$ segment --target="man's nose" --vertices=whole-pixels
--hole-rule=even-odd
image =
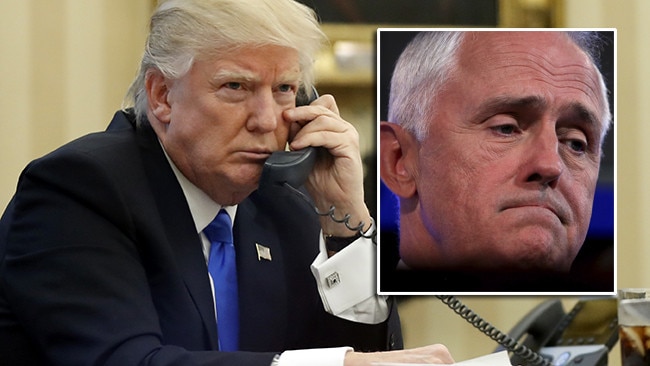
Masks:
[[[246,126],[249,131],[254,132],[265,133],[274,131],[277,127],[281,112],[273,97],[272,91],[260,91],[252,95],[251,103],[249,103],[249,117]]]
[[[555,129],[548,128],[535,136],[529,148],[529,158],[527,162],[528,167],[527,172],[527,182],[533,182],[545,186],[555,187],[564,170],[565,166],[559,150],[559,143]]]

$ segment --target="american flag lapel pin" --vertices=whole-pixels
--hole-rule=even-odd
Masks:
[[[269,248],[258,243],[255,244],[257,253],[258,261],[260,261],[263,259],[268,261],[272,261],[272,258],[270,248]]]

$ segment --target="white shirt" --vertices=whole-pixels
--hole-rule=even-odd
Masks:
[[[376,246],[369,239],[361,237],[332,257],[328,257],[322,232],[320,232],[320,252],[311,265],[311,271],[317,283],[318,290],[324,307],[327,312],[344,319],[368,324],[377,324],[387,320],[389,313],[386,296],[376,295],[376,259]],[[206,264],[209,256],[210,242],[202,232],[218,213],[222,206],[210,199],[206,194],[187,179],[177,168],[165,153],[186,198],[198,234],[201,237]],[[296,366],[308,364],[315,366],[343,366],[344,354],[353,349],[350,347],[284,351],[280,356],[277,366]],[[328,278],[336,273],[340,281],[334,286],[328,286]],[[229,214],[231,218],[235,218],[237,206],[223,207]],[[366,234],[373,232],[376,228],[374,222]]]

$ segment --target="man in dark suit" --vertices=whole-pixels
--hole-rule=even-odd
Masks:
[[[340,118],[333,97],[324,95],[307,106],[294,107],[297,90],[311,87],[311,61],[323,38],[311,10],[290,0],[186,1],[165,1],[154,14],[141,69],[131,89],[133,107],[117,112],[106,131],[80,138],[31,163],[21,175],[16,193],[0,222],[0,362],[9,365],[297,365],[368,365],[372,362],[453,362],[444,346],[436,345],[413,350],[373,353],[402,347],[399,322],[394,304],[374,292],[374,225],[363,200],[363,177],[357,134],[352,125]],[[220,312],[217,285],[222,279],[208,272],[212,245],[206,228],[222,209],[231,217],[236,259],[237,337],[222,333],[220,325],[231,320]],[[268,188],[263,195],[258,189],[263,164],[273,151],[282,150],[288,140],[292,150],[319,145],[327,150],[304,184],[314,203],[280,186]],[[348,225],[315,213],[314,207],[323,212],[334,206],[334,218],[347,217]],[[226,341],[236,344],[233,349],[224,347]]]

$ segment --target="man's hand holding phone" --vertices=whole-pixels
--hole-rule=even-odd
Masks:
[[[318,157],[316,164],[305,185],[314,200],[316,206],[320,212],[327,212],[331,206],[335,207],[334,217],[341,220],[346,214],[350,215],[349,223],[351,227],[358,226],[360,222],[364,223],[363,231],[370,229],[371,221],[369,211],[364,201],[363,178],[363,168],[359,145],[359,135],[354,126],[340,117],[338,107],[333,96],[324,94],[309,105],[286,110],[283,117],[292,123],[289,138],[291,150],[298,150],[311,146],[322,146],[329,152]],[[355,232],[347,228],[344,224],[335,222],[330,218],[325,216],[320,219],[324,234],[340,237],[348,237],[355,236]]]

